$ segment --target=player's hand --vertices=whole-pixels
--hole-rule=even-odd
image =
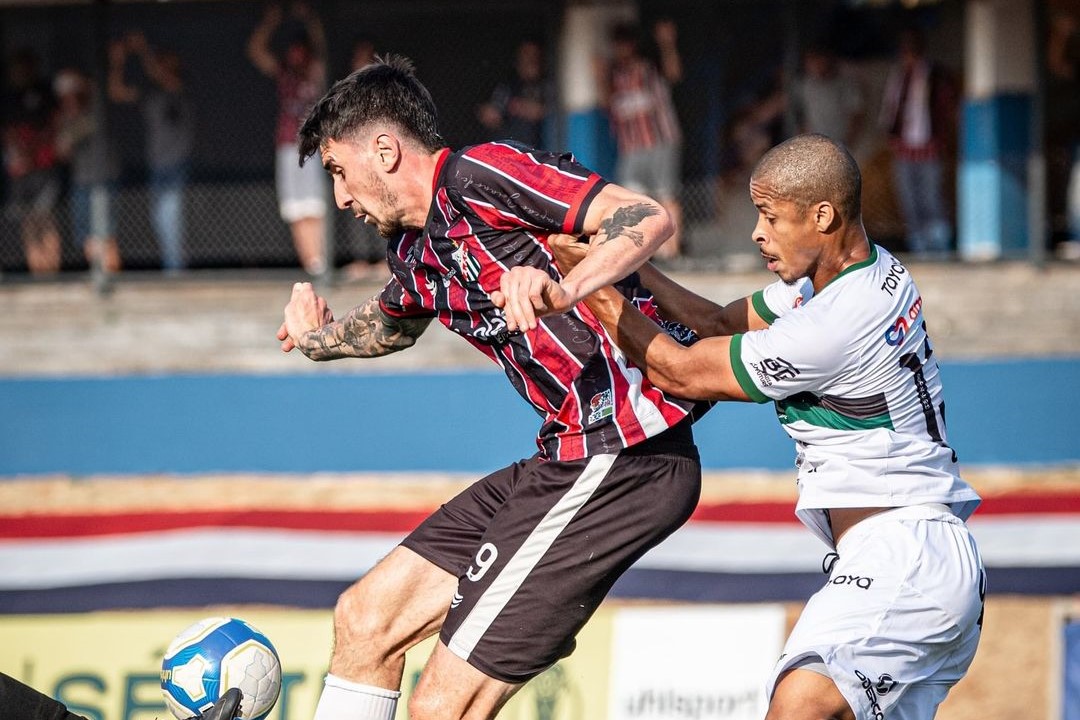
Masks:
[[[297,347],[299,338],[308,331],[322,327],[334,320],[333,315],[324,299],[316,294],[311,283],[305,282],[294,283],[290,300],[284,310],[284,320],[277,333],[277,339],[281,341],[282,352],[288,352]]]
[[[554,255],[557,266],[564,276],[570,272],[585,256],[589,247],[588,243],[583,241],[576,236],[564,234],[553,234],[548,237],[548,244]]]
[[[508,331],[528,331],[537,328],[537,318],[549,314],[564,312],[570,309],[576,301],[546,272],[537,268],[525,266],[517,266],[504,273],[500,279],[500,290],[493,292],[491,297],[494,304],[503,309],[507,321]]]

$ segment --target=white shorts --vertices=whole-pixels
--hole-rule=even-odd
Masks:
[[[275,180],[280,214],[283,220],[289,223],[306,218],[321,218],[325,216],[327,205],[327,177],[318,157],[309,158],[302,168],[298,163],[298,146],[294,144],[278,146],[276,152]]]
[[[791,634],[766,689],[770,698],[781,673],[819,658],[859,720],[929,720],[952,686],[965,675],[974,656],[980,635],[985,576],[977,547],[965,524],[942,505],[923,505],[884,511],[857,524],[842,537],[837,549],[839,556],[824,587],[810,598]]]

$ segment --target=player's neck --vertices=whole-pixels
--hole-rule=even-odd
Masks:
[[[871,256],[871,249],[869,240],[861,223],[843,228],[837,235],[832,251],[825,255],[819,265],[819,271],[814,274],[811,279],[815,292],[820,292],[824,287],[848,268],[866,260]]]
[[[417,153],[403,156],[402,177],[405,181],[401,191],[404,196],[402,199],[408,210],[404,219],[406,227],[423,228],[426,223],[434,197],[434,186],[443,150],[441,149],[432,153]]]

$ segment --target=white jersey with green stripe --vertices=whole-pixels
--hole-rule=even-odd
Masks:
[[[938,365],[927,333],[920,293],[905,266],[886,250],[872,244],[869,259],[848,267],[816,294],[808,278],[789,284],[779,281],[752,295],[753,308],[771,327],[734,336],[731,343],[731,363],[739,383],[750,398],[760,403],[775,401],[778,417],[785,431],[796,441],[799,494],[796,515],[820,538],[833,545],[826,509],[852,507],[893,507],[942,502],[965,520],[980,502],[976,491],[960,478],[956,454],[946,438],[944,399]]]

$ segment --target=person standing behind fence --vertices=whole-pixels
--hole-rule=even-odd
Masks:
[[[893,155],[894,180],[906,230],[907,248],[918,258],[941,258],[950,253],[953,229],[945,199],[943,158],[950,139],[956,132],[956,89],[946,70],[925,56],[923,38],[916,30],[906,30],[900,37],[899,56],[886,81],[880,122],[888,135]]]
[[[54,89],[59,105],[56,139],[56,147],[59,157],[68,163],[70,175],[70,198],[74,239],[82,246],[90,268],[99,267],[106,272],[118,272],[121,266],[121,259],[116,240],[113,198],[119,176],[119,157],[109,138],[104,122],[105,109],[99,101],[94,85],[83,71],[72,67],[61,70],[54,79]]]
[[[60,270],[61,240],[54,218],[55,206],[59,199],[61,188],[54,145],[55,97],[48,82],[40,76],[39,59],[33,51],[27,49],[16,52],[9,60],[7,84],[2,104],[3,122],[3,160],[8,182],[7,211],[12,220],[18,223],[29,271],[36,275],[52,274]]]
[[[1046,46],[1046,134],[1047,190],[1051,242],[1058,257],[1067,260],[1080,260],[1080,20],[1073,14],[1063,10],[1054,14],[1049,24]]]
[[[672,236],[656,253],[658,258],[669,260],[681,255],[682,206],[680,201],[682,133],[671,97],[671,86],[682,79],[682,66],[676,43],[676,25],[668,19],[656,23],[654,33],[660,60],[658,65],[642,54],[638,27],[621,22],[612,29],[613,54],[612,63],[601,84],[603,104],[607,107],[618,148],[616,182],[625,187],[657,198],[675,222],[676,228]]]
[[[794,84],[791,101],[799,132],[822,134],[852,148],[856,146],[865,116],[862,90],[858,78],[839,62],[833,50],[825,45],[816,45],[807,49],[803,56],[803,72]]]
[[[190,161],[194,138],[194,112],[184,84],[181,61],[176,53],[151,50],[143,33],[133,33],[122,42],[113,43],[110,50],[109,96],[112,101],[122,103],[139,103],[146,130],[146,156],[152,200],[152,219],[162,254],[162,265],[166,273],[177,273],[186,267],[183,248],[185,225],[183,207],[185,187],[190,173]],[[138,58],[145,75],[153,84],[146,91],[125,81],[124,71],[129,52]]]
[[[248,56],[258,70],[276,81],[279,106],[276,133],[275,178],[281,217],[288,223],[298,257],[305,271],[311,276],[320,276],[327,270],[324,255],[324,222],[327,190],[325,176],[316,163],[301,168],[297,160],[297,133],[309,108],[321,97],[326,85],[326,45],[322,22],[306,3],[298,2],[290,5],[291,16],[302,25],[303,33],[291,36],[280,59],[271,48],[271,39],[284,22],[284,9],[277,3],[269,5],[261,21],[250,36],[247,46]]]
[[[517,48],[513,75],[495,86],[490,99],[479,107],[477,114],[480,121],[490,133],[492,140],[508,139],[517,141],[529,146],[538,148],[543,146],[544,119],[550,106],[550,87],[545,78],[543,48],[537,40],[527,39],[520,42]]]

